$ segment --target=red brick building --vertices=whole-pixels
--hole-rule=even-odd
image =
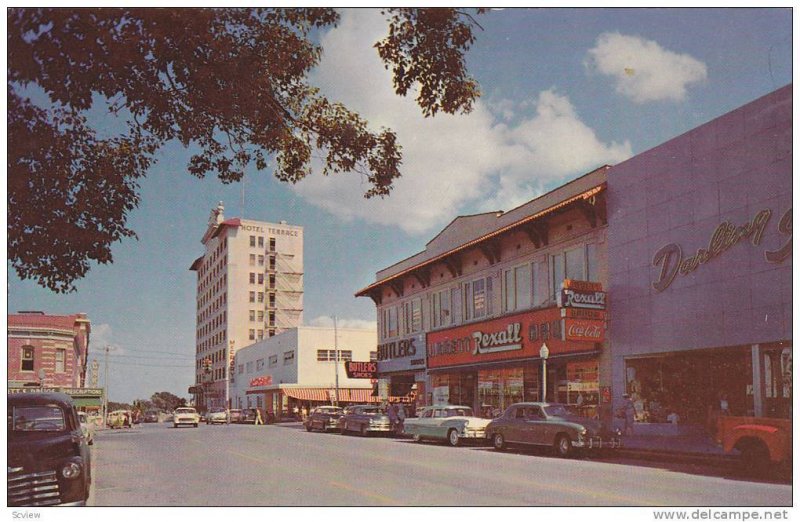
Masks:
[[[28,383],[42,384],[46,387],[85,388],[89,340],[91,328],[89,318],[83,313],[68,315],[46,315],[42,312],[8,314],[8,355],[7,359],[8,383],[9,388],[21,387]],[[44,369],[44,381],[40,383],[39,374],[40,369]]]

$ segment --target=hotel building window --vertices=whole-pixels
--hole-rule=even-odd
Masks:
[[[250,291],[249,294],[249,302],[253,303],[254,301],[255,303],[255,293],[254,291]]]
[[[253,371],[253,362],[251,361],[246,363],[246,372],[247,374],[251,374]]]
[[[259,303],[263,303],[264,299],[264,293],[262,292],[258,292],[258,301]]]
[[[276,281],[275,274],[269,274],[269,287],[270,289],[274,289],[276,286]]]
[[[258,313],[258,321],[261,323],[263,323],[264,317],[264,312],[263,310],[259,310]]]
[[[269,312],[269,325],[270,327],[274,327],[275,326],[276,316],[275,312],[271,312],[273,311]]]
[[[259,273],[258,276],[258,283],[259,285],[263,285],[264,281],[264,275],[263,273]]]
[[[505,271],[504,278],[504,293],[505,297],[504,306],[504,311],[508,312],[518,310],[523,310],[531,307],[532,284],[532,278],[531,265],[526,264]]]
[[[253,329],[249,329],[249,340],[255,340],[255,330]]]
[[[277,355],[273,355],[269,357],[268,363],[270,368],[276,367],[277,365],[278,358]]]
[[[55,372],[60,373],[64,373],[66,370],[65,365],[66,353],[66,349],[57,349],[55,352]]]
[[[263,331],[262,329],[259,329],[257,333],[258,340],[262,340],[264,336]]]
[[[250,254],[249,257],[249,264],[250,266],[254,266],[255,264],[256,255],[254,254]]]
[[[270,238],[269,241],[269,250],[270,252],[274,252],[276,249],[276,239],[274,238]]]
[[[244,370],[244,366],[245,365],[241,364],[239,365],[238,366],[238,374],[243,374]]]
[[[276,257],[274,256],[270,256],[269,259],[269,270],[275,270],[276,268]]]
[[[259,238],[258,236],[258,246],[262,248],[264,247],[264,237],[260,236]]]
[[[264,266],[264,255],[258,255],[258,266]]]
[[[254,322],[255,320],[255,310],[249,310],[249,321]]]
[[[21,371],[34,371],[34,346],[27,345],[22,347],[22,352]]]
[[[268,334],[269,337],[272,337],[276,335],[276,330],[274,329],[269,329]]]
[[[255,273],[249,273],[249,283],[251,284],[255,284],[256,280]]]
[[[255,247],[256,245],[256,243],[255,236],[250,235],[252,236],[249,236],[249,246],[251,247]]]

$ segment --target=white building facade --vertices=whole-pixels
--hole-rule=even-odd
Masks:
[[[225,219],[221,202],[211,213],[206,232],[201,240],[206,252],[192,263],[190,269],[197,272],[196,362],[195,403],[202,408],[214,406],[223,407],[230,394],[230,386],[227,381],[236,350],[302,325],[303,309],[303,228],[282,222],[278,224],[239,218]]]
[[[375,402],[379,399],[372,396],[372,384],[369,378],[348,378],[345,365],[349,361],[368,362],[376,360],[377,333],[375,329],[328,328],[303,326],[291,329],[237,351],[235,355],[231,408],[259,408],[278,417],[289,414],[295,406],[308,408],[322,404]],[[340,364],[336,364],[336,351],[338,347]],[[338,375],[338,397],[337,392],[337,371]]]

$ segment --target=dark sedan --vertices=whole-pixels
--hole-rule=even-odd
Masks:
[[[84,505],[89,495],[91,480],[90,451],[80,425],[77,412],[71,398],[62,393],[18,393],[8,394],[7,475],[7,506]]]
[[[250,409],[243,409],[239,418],[238,423],[249,424],[255,424],[257,416],[256,409],[248,408]]]
[[[314,408],[304,421],[304,425],[307,431],[311,431],[317,429],[324,432],[328,430],[337,430],[339,427],[339,419],[343,414],[343,409],[336,406],[322,406]]]
[[[339,427],[342,434],[354,432],[358,433],[364,436],[372,432],[379,432],[388,433],[393,430],[388,417],[381,407],[373,405],[356,405],[346,407],[339,421]]]
[[[575,448],[588,450],[604,448],[617,448],[621,446],[618,434],[604,431],[598,421],[575,415],[564,404],[550,403],[531,403],[514,403],[506,409],[502,416],[490,422],[486,429],[486,436],[497,450],[502,450],[508,445],[531,445],[552,447],[557,455],[564,457],[571,455]]]
[[[144,422],[147,423],[157,423],[159,420],[159,412],[155,410],[148,410],[144,415]]]

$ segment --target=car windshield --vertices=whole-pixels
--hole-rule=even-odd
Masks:
[[[342,412],[341,408],[331,407],[323,407],[325,408],[321,408],[317,409],[318,413],[331,414],[340,413]]]
[[[463,408],[446,408],[444,417],[468,416],[473,416],[472,408],[465,407]]]
[[[362,408],[361,410],[357,410],[356,413],[359,413],[368,415],[372,415],[379,414],[383,413],[381,409],[376,407],[372,407],[374,408]]]
[[[564,405],[555,405],[545,406],[544,409],[548,416],[552,416],[563,417],[572,415],[569,409],[568,410]]]
[[[66,431],[66,424],[63,410],[56,406],[28,406],[26,407],[14,407],[12,413],[8,419],[9,429],[18,432],[53,431]]]
[[[211,408],[213,409],[209,410],[209,413],[223,413],[226,411],[222,408]]]
[[[180,408],[176,410],[177,415],[178,414],[192,414],[197,412],[194,409],[190,408]]]

